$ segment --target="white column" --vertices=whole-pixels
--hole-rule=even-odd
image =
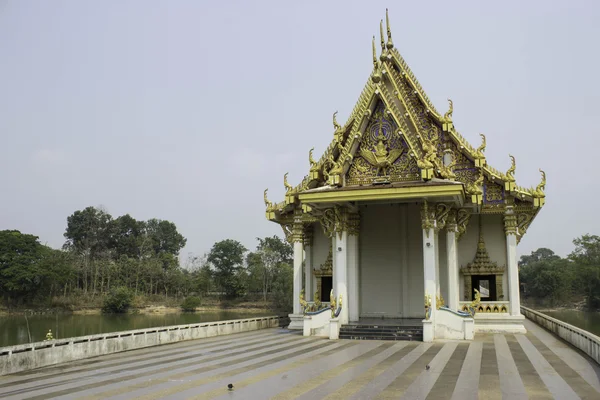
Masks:
[[[349,314],[348,311],[348,289],[347,284],[348,250],[348,234],[346,230],[334,233],[333,263],[334,294],[337,302],[342,295],[342,309],[339,316],[340,324],[344,324],[348,323]]]
[[[446,302],[449,308],[455,310],[459,310],[459,288],[457,250],[456,225],[447,226],[446,241],[448,276],[447,280],[448,284],[448,298]]]
[[[301,314],[300,302],[299,298],[302,287],[302,273],[303,249],[303,245],[301,240],[293,243],[294,256],[293,277],[293,314]]]
[[[302,289],[302,264],[304,255],[303,254],[303,230],[302,221],[297,216],[292,229],[293,255],[293,313],[289,314],[290,322],[288,329],[303,329],[304,318],[300,304],[300,293]]]
[[[516,216],[512,207],[507,207],[504,219],[506,236],[508,285],[509,303],[510,301],[509,308],[511,316],[521,316],[520,309],[519,277],[518,274],[518,261],[516,249],[517,245],[517,240],[516,236],[517,230],[517,223]]]
[[[305,242],[304,251],[304,264],[305,268],[304,272],[305,276],[305,300],[312,301],[314,296],[313,282],[312,269],[312,246],[308,243]]]
[[[434,238],[433,242],[435,251],[435,265],[436,287],[436,295],[438,298],[441,297],[441,289],[440,274],[439,251],[439,247],[438,234],[437,230],[434,229]]]
[[[423,229],[423,251],[424,273],[424,295],[429,297],[431,302],[430,307],[430,315],[429,320],[425,319],[423,322],[424,326],[423,337],[423,342],[430,342],[434,339],[437,291],[436,260],[436,236],[433,228],[427,227]]]
[[[312,263],[312,250],[313,230],[313,226],[309,224],[306,228],[303,233],[304,255],[304,270],[305,280],[304,293],[304,297],[306,301],[312,301],[314,297],[313,275],[312,270],[313,270]]]
[[[347,300],[349,320],[355,322],[359,320],[359,285],[358,278],[359,274],[358,255],[358,236],[353,234],[349,234],[348,239],[348,302]]]

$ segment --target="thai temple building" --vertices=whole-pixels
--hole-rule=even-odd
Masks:
[[[517,245],[544,204],[545,174],[541,169],[541,181],[536,188],[523,188],[515,182],[516,160],[508,154],[505,173],[486,162],[486,137],[482,134],[478,147],[468,143],[452,123],[453,105],[451,99],[446,113],[438,112],[393,44],[388,16],[386,29],[380,24],[380,46],[373,40],[373,70],[353,110],[344,124],[339,124],[333,114],[333,140],[318,159],[309,151],[307,174],[297,186],[290,185],[284,174],[285,199],[273,204],[264,193],[267,219],[280,225],[294,250],[294,304],[289,329],[303,329],[305,334],[336,338],[346,325],[363,321],[414,321],[421,326],[423,341],[447,338],[470,339],[478,332],[525,332],[520,308]]]

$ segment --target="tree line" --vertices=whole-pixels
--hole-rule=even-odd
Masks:
[[[533,300],[541,305],[550,306],[557,306],[562,305],[570,307],[579,303],[589,310],[595,310],[600,309],[600,237],[588,234],[574,240],[575,249],[565,258],[560,257],[548,248],[540,248],[527,255],[521,256],[519,264],[519,275],[525,302]]]
[[[61,249],[54,249],[40,243],[38,237],[15,230],[0,231],[0,294],[5,305],[23,305],[47,301],[58,296],[91,299],[104,296],[118,288],[128,290],[135,296],[161,296],[165,298],[214,295],[224,299],[246,298],[250,295],[274,302],[279,308],[291,308],[292,267],[292,248],[288,243],[276,237],[259,238],[255,251],[250,252],[238,241],[231,239],[222,240],[214,244],[210,251],[201,257],[191,256],[181,263],[178,255],[187,240],[179,233],[175,224],[166,220],[152,219],[145,221],[137,220],[128,214],[114,218],[107,211],[94,207],[87,207],[68,216],[64,236],[66,241]]]

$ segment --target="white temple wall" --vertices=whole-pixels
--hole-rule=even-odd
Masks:
[[[408,291],[404,317],[407,318],[424,318],[424,283],[423,248],[423,239],[420,204],[404,204],[408,218],[406,226],[407,236],[407,259]]]
[[[318,223],[313,224],[312,258],[313,258],[312,266],[312,270],[320,268],[322,264],[324,264],[327,258],[329,251],[329,247],[331,239],[326,236],[321,225],[317,222]],[[313,290],[317,290],[317,279],[313,274]],[[307,299],[311,301],[314,300],[314,292]]]
[[[361,205],[361,219],[359,240],[360,298],[360,317],[384,317],[394,318],[423,317],[423,279],[422,240],[420,210],[418,206],[405,204]]]
[[[443,229],[439,231],[438,238],[439,260],[439,270],[440,276],[438,277],[441,287],[441,292],[443,299],[447,302],[449,297],[448,290],[448,270],[447,263],[446,230]]]

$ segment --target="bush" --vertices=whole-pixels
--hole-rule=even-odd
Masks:
[[[181,309],[186,312],[191,312],[195,311],[195,309],[201,305],[201,300],[199,297],[195,296],[189,296],[191,297],[186,297],[182,304],[181,305]]]
[[[120,287],[111,291],[111,292],[105,300],[102,310],[105,313],[123,313],[127,312],[131,305],[133,301],[134,295],[129,288],[125,287]]]

